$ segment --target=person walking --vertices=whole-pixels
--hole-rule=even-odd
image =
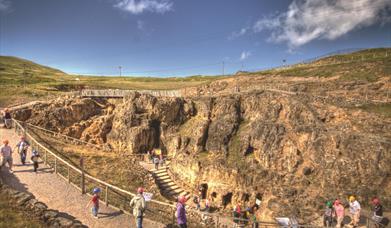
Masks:
[[[19,156],[20,154],[20,159],[22,164],[25,165],[27,153],[27,151],[30,145],[28,141],[26,140],[24,136],[21,136],[20,141],[16,144],[16,148],[18,148]]]
[[[359,223],[360,219],[361,208],[360,204],[356,199],[354,196],[350,196],[349,199],[349,210],[352,221],[351,224],[353,227],[357,227]]]
[[[33,162],[34,172],[37,173],[37,170],[39,166],[38,160],[40,156],[38,152],[35,150],[32,151],[31,161]]]
[[[185,205],[186,201],[186,197],[183,195],[182,195],[178,197],[178,202],[176,208],[177,208],[176,212],[177,222],[179,227],[182,228],[187,228],[187,221]]]
[[[144,213],[146,208],[146,203],[143,195],[144,189],[141,187],[139,187],[137,191],[137,195],[133,197],[133,198],[130,202],[130,207],[133,208],[133,216],[135,217],[136,221],[136,227],[138,228],[142,228],[143,220]]]
[[[92,202],[92,207],[91,209],[93,217],[98,219],[99,207],[99,202],[101,189],[97,187],[96,186],[93,190],[93,196],[89,202],[86,207],[87,207],[87,209]]]
[[[327,201],[326,204],[326,206],[324,214],[323,223],[325,227],[330,227],[332,226],[334,210],[333,209],[333,203],[331,201]]]
[[[343,221],[345,214],[345,209],[343,205],[342,205],[340,200],[338,199],[336,199],[334,203],[334,210],[337,222],[336,227],[339,228],[343,226]]]
[[[1,157],[2,159],[0,169],[7,163],[8,163],[9,169],[12,174],[13,172],[12,168],[13,164],[12,153],[12,149],[9,145],[9,141],[8,140],[4,140],[3,142],[3,146],[0,149]]]
[[[373,214],[372,219],[375,223],[376,228],[377,227],[381,227],[382,226],[383,214],[383,206],[382,206],[378,197],[376,197],[372,199],[372,203],[374,207],[373,210]]]
[[[153,159],[153,162],[155,166],[156,172],[158,170],[159,166],[159,159],[156,155]]]
[[[3,115],[4,127],[10,129],[12,126],[12,117],[10,112],[8,108],[7,108],[3,111]]]

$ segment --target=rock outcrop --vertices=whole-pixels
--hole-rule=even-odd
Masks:
[[[144,153],[154,148],[160,147],[163,152],[173,156],[170,172],[174,179],[188,189],[195,191],[200,184],[207,188],[206,195],[212,199],[214,205],[224,208],[230,207],[238,202],[253,204],[257,198],[262,201],[258,217],[268,219],[277,216],[295,216],[307,221],[313,218],[327,199],[344,198],[354,193],[364,205],[368,203],[370,198],[376,195],[380,196],[387,208],[391,206],[391,176],[391,124],[390,118],[352,108],[341,107],[335,102],[330,103],[312,96],[296,95],[260,90],[223,95],[179,98],[160,98],[136,93],[128,99],[116,101],[104,100],[81,99],[58,101],[21,110],[17,113],[18,118],[43,127],[65,132],[70,135],[97,143],[107,144],[116,151],[120,151],[131,154]],[[306,91],[308,87],[298,86],[297,90]],[[221,91],[229,85],[220,82]]]

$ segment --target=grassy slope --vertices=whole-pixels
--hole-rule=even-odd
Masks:
[[[105,77],[68,75],[58,70],[39,65],[35,63],[13,57],[0,56],[0,107],[13,104],[41,98],[51,95],[58,95],[61,91],[75,90],[83,87],[94,88],[142,89],[175,89],[206,84],[214,80],[221,78],[217,76],[213,77],[197,76],[182,78],[164,78],[142,77]],[[348,54],[337,55],[324,58],[311,63],[303,64],[298,64],[287,68],[283,68],[252,73],[247,75],[272,75],[306,77],[322,77],[341,76],[341,80],[357,80],[374,81],[379,77],[391,75],[391,48],[379,48],[375,49],[369,49]],[[386,52],[389,54],[386,58]],[[76,78],[80,79],[78,82]]]
[[[9,198],[2,194],[0,194],[0,227],[14,228],[18,228],[22,227],[27,228],[37,228],[46,227],[41,223],[37,220],[30,217],[29,212],[21,211],[20,209],[14,208],[10,202]]]
[[[41,99],[49,95],[54,95],[71,90],[77,90],[80,88],[96,88],[100,89],[107,88],[130,89],[146,89],[159,90],[176,89],[199,85],[207,83],[218,78],[218,77],[195,76],[183,78],[125,77],[104,77],[92,76],[70,75],[55,69],[44,66],[25,60],[13,57],[5,56],[0,56],[0,107],[33,100]]]
[[[341,76],[341,80],[357,80],[374,81],[379,77],[391,75],[391,48],[379,48],[375,49],[368,49],[348,54],[334,55],[335,56],[326,57],[311,63],[303,64],[298,64],[291,67],[283,68],[252,73],[252,74],[269,75],[291,76],[304,77],[324,77]]]

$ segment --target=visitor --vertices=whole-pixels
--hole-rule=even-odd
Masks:
[[[208,196],[205,200],[205,206],[204,211],[209,213],[210,209],[210,202]]]
[[[200,210],[201,205],[200,204],[200,197],[198,195],[194,195],[193,199],[193,203],[196,205],[196,209],[199,210]]]
[[[3,112],[4,127],[10,129],[12,126],[12,117],[10,112],[8,108],[6,108]]]
[[[183,195],[182,195],[178,197],[178,200],[176,214],[175,213],[177,220],[178,226],[181,228],[187,228],[187,223],[186,212],[185,205],[186,201],[186,197]]]
[[[333,203],[331,201],[327,201],[326,204],[326,206],[324,214],[323,223],[325,227],[331,227],[332,225],[334,212],[333,207]]]
[[[342,205],[340,200],[338,199],[336,199],[334,203],[334,210],[336,217],[337,222],[336,227],[339,228],[343,226],[343,221],[345,214],[345,209],[343,205]]]
[[[93,190],[93,196],[89,202],[88,203],[86,207],[87,207],[87,209],[92,202],[92,207],[91,209],[93,217],[98,219],[99,207],[99,202],[101,189],[97,187],[96,186]]]
[[[153,159],[153,162],[155,166],[156,172],[158,170],[159,166],[159,159],[156,155]]]
[[[353,227],[357,227],[359,223],[360,219],[361,208],[360,204],[356,199],[354,196],[350,196],[349,199],[349,210],[351,217],[352,221],[351,224]]]
[[[241,208],[241,204],[239,201],[235,207],[234,205],[233,212],[233,219],[234,223],[238,224],[240,221],[241,216],[242,216]]]
[[[259,226],[259,224],[256,217],[256,212],[259,208],[259,205],[256,204],[252,206],[251,215],[252,224],[252,228],[258,228]]]
[[[37,170],[39,166],[38,160],[40,156],[38,152],[36,150],[32,150],[32,152],[31,161],[33,162],[34,172],[37,173]]]
[[[23,135],[20,139],[20,140],[16,145],[17,149],[18,147],[18,153],[19,151],[20,158],[22,165],[26,165],[25,164],[26,159],[27,151],[30,145],[28,141],[27,142],[25,138]]]
[[[143,220],[144,213],[146,208],[146,203],[143,195],[144,189],[141,187],[140,186],[137,190],[137,195],[133,197],[133,198],[130,202],[130,207],[133,208],[133,216],[135,217],[136,223],[136,227],[138,228],[142,228]]]
[[[376,228],[377,227],[381,227],[382,226],[383,214],[383,207],[380,203],[380,202],[379,198],[376,197],[372,199],[372,203],[374,206],[373,214],[372,219],[375,223]]]
[[[3,141],[3,145],[0,149],[1,157],[2,159],[0,169],[1,169],[7,162],[9,166],[9,170],[12,174],[13,173],[12,166],[13,162],[12,155],[12,148],[8,145],[9,143],[8,139]]]
[[[151,163],[153,163],[153,151],[152,150],[148,150],[147,152],[148,156],[148,161]]]

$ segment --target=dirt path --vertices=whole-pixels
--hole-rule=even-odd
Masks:
[[[13,155],[14,163],[14,174],[8,173],[8,168],[3,168],[0,173],[4,178],[4,182],[18,190],[31,192],[40,201],[45,203],[49,208],[68,213],[89,227],[94,228],[101,228],[116,227],[120,228],[135,227],[135,222],[132,216],[127,215],[107,207],[101,203],[100,208],[100,218],[96,219],[91,216],[90,209],[85,207],[90,199],[88,195],[82,195],[79,190],[68,184],[58,176],[49,168],[40,163],[38,174],[34,174],[31,162],[22,167],[18,154],[14,151]],[[8,130],[0,128],[0,140],[9,139],[11,147],[15,146],[19,138],[13,130]],[[164,225],[145,219],[144,222],[144,227],[149,228],[155,228],[164,227]],[[31,151],[29,151],[27,157],[31,157]]]

